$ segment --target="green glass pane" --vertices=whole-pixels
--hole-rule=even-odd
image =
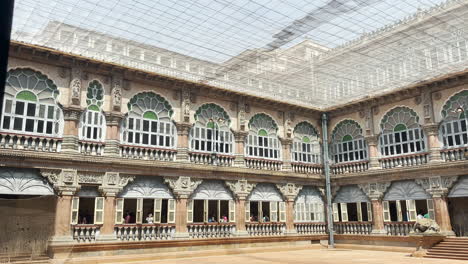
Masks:
[[[148,111],[144,113],[143,117],[149,119],[157,120],[158,118],[156,114],[157,113],[155,113],[151,111]]]
[[[100,110],[98,106],[96,105],[90,105],[88,108],[89,110],[98,111]]]
[[[306,136],[305,135],[302,139],[303,142],[305,143],[309,143],[310,142],[310,138]]]
[[[37,101],[37,97],[33,92],[29,91],[20,91],[16,96],[17,99],[31,101],[35,102]]]
[[[342,139],[342,142],[350,141],[354,139],[353,138],[352,136],[348,134],[349,135],[345,135]]]
[[[262,129],[260,131],[259,129],[258,135],[261,136],[268,136],[268,134],[266,130]]]
[[[407,127],[403,124],[398,124],[398,125],[394,127],[394,132],[402,131],[407,130]]]
[[[464,111],[462,111],[459,116],[460,119],[464,119],[465,118],[465,114]]]
[[[218,128],[218,125],[215,123],[211,121],[212,122],[208,122],[206,126],[208,127],[206,128],[213,128],[211,129],[215,128]]]

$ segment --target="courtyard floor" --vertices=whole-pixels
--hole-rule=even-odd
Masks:
[[[408,253],[373,251],[358,250],[338,249],[326,250],[328,249],[308,249],[306,250],[294,250],[274,252],[245,253],[233,255],[224,255],[188,258],[166,259],[158,261],[144,262],[145,263],[152,263],[156,264],[160,263],[169,264],[185,264],[202,263],[206,264],[210,263],[217,264],[255,264],[278,263],[305,264],[361,264],[365,263],[380,264],[440,264],[457,264],[466,263],[465,261],[457,260],[434,259],[422,258],[416,258],[410,257]]]

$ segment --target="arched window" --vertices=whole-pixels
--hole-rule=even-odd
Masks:
[[[312,163],[320,163],[320,146],[316,129],[309,123],[304,121],[296,125],[294,132],[294,136],[292,152],[292,157],[293,161],[297,162]]]
[[[442,110],[443,121],[440,127],[444,145],[445,148],[453,148],[464,147],[468,145],[467,122],[467,113],[465,111],[468,107],[468,90],[464,90],[456,94],[449,99],[445,104]]]
[[[419,118],[414,111],[406,107],[396,107],[390,111],[382,118],[381,125],[380,146],[381,156],[395,156],[403,154],[415,153],[425,151],[424,135],[419,123]]]
[[[249,122],[249,134],[247,139],[246,150],[246,155],[250,157],[255,157],[273,159],[280,159],[280,144],[277,136],[277,132],[278,128],[274,120],[269,116],[265,114],[261,113],[252,117]]]
[[[335,163],[348,162],[367,160],[367,147],[366,143],[362,134],[362,130],[358,123],[352,120],[345,120],[337,124],[332,133],[332,137],[331,152],[333,159]]]
[[[128,106],[129,112],[123,121],[122,128],[122,142],[125,144],[136,145],[148,147],[175,148],[176,144],[175,140],[176,130],[174,125],[171,120],[173,112],[172,108],[168,101],[159,95],[152,92],[143,92],[136,95],[129,101]]]
[[[79,138],[80,140],[93,141],[97,141],[102,142],[105,138],[106,125],[106,121],[101,108],[103,104],[104,96],[104,91],[102,85],[98,81],[94,80],[89,85],[87,89],[87,97],[86,101],[88,106],[86,110],[82,113],[80,121]]]
[[[190,133],[190,146],[192,151],[213,153],[214,152],[224,154],[233,154],[233,135],[230,129],[230,124],[231,120],[225,110],[216,104],[209,103],[201,106],[195,113],[195,124]]]
[[[56,85],[45,75],[39,72],[29,69],[15,69],[9,71],[7,75],[3,111],[4,115],[1,121],[1,130],[16,133],[22,133],[54,137],[62,137],[62,111],[57,104],[57,99],[59,92]]]

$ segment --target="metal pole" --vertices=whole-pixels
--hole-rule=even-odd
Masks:
[[[8,67],[8,62],[10,39],[11,31],[13,15],[14,0],[0,0],[0,121],[2,116],[3,102],[4,95],[5,89],[5,83],[6,75]]]
[[[327,219],[329,239],[329,248],[334,248],[334,240],[333,219],[332,212],[331,189],[330,170],[329,166],[328,145],[328,126],[327,128],[328,118],[327,113],[322,113],[322,131],[323,153],[323,160],[326,182],[326,187],[327,209]]]

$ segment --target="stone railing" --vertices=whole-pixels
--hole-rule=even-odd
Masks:
[[[355,234],[360,235],[367,235],[371,233],[372,231],[372,222],[361,222],[354,221],[350,222],[335,222],[334,225],[334,229],[336,233],[336,234],[355,235]]]
[[[46,137],[42,136],[26,135],[10,133],[2,132],[0,135],[0,148],[10,149],[25,150],[39,151],[46,152],[60,152],[61,148],[62,140],[61,138]]]
[[[398,156],[392,157],[387,157],[379,159],[380,164],[382,169],[386,169],[398,167],[401,167],[416,166],[424,164],[428,162],[428,154],[429,153],[426,152],[422,153],[418,153],[407,155]]]
[[[231,155],[226,155],[218,154],[214,155],[209,153],[193,152],[189,152],[189,157],[191,162],[198,164],[214,165],[221,166],[232,166],[234,162],[235,156]]]
[[[447,149],[441,150],[441,156],[444,161],[451,161],[466,160],[468,156],[468,148],[466,147],[461,147],[463,148],[459,148]]]
[[[82,141],[82,140],[78,142],[78,151],[83,154],[88,155],[96,155],[98,156],[103,155],[105,143],[101,142],[86,141]]]
[[[94,242],[99,235],[100,231],[100,225],[86,224],[80,224],[78,225],[74,225],[72,226],[73,230],[73,239],[79,243]]]
[[[327,233],[327,224],[323,222],[312,222],[310,223],[294,223],[294,225],[296,232],[300,235],[322,235]]]
[[[125,241],[140,241],[163,240],[169,240],[173,238],[175,231],[175,225],[169,224],[121,224],[114,226],[114,232],[118,240]]]
[[[235,231],[235,223],[194,223],[187,225],[188,229],[189,237],[193,239],[216,238],[223,238],[232,237]]]
[[[176,150],[146,147],[126,145],[120,145],[120,153],[121,157],[126,158],[134,159],[151,160],[170,161],[174,161],[176,156]]]
[[[312,174],[322,174],[323,172],[323,166],[320,164],[312,164],[297,162],[291,162],[291,166],[293,171],[297,173]]]
[[[283,162],[278,160],[272,160],[256,158],[246,157],[243,159],[245,160],[245,164],[247,168],[257,169],[266,170],[273,170],[278,171],[282,169],[282,166]]]
[[[258,222],[254,223],[247,223],[246,226],[246,230],[250,236],[279,236],[284,235],[285,229],[286,228],[285,223],[273,222],[261,223]]]
[[[384,225],[386,232],[387,230],[387,235],[394,236],[408,236],[410,232],[413,228],[415,222],[385,222]]]
[[[365,171],[369,169],[369,161],[358,161],[356,162],[338,163],[331,165],[331,174],[335,174],[356,173]]]

